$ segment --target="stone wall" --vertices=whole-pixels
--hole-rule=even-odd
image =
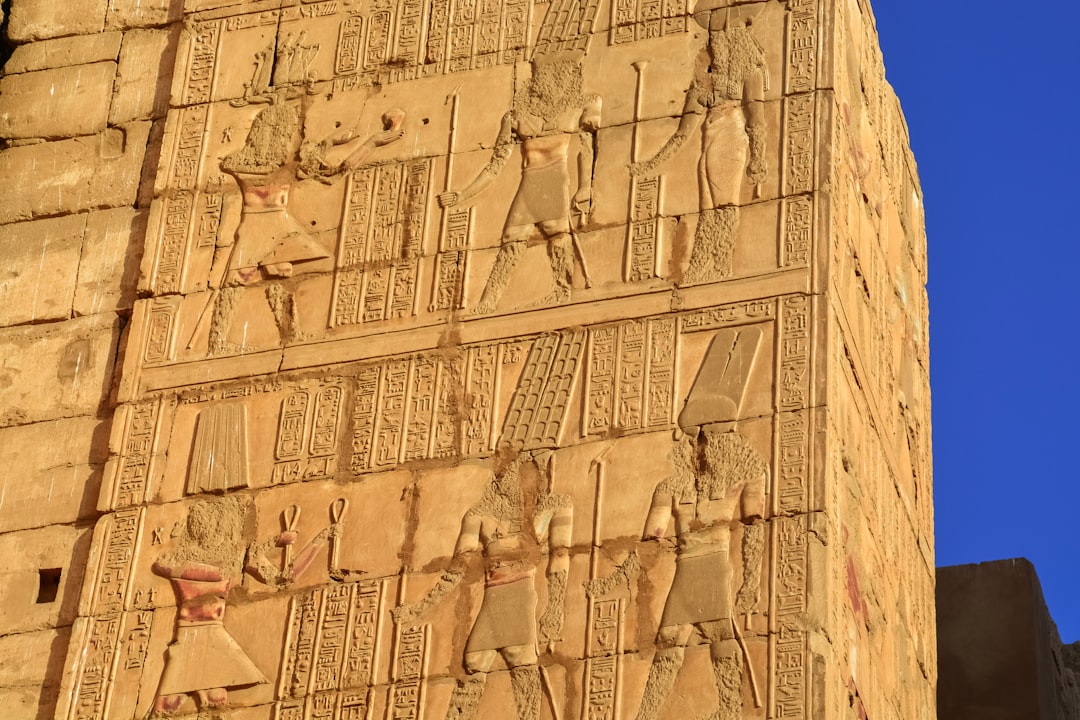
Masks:
[[[257,719],[496,717],[542,718],[934,718],[935,659],[925,248],[921,196],[899,106],[885,79],[869,6],[856,0],[763,0],[759,2],[457,0],[100,2],[60,8],[37,0],[11,0],[6,34],[15,46],[0,78],[0,188],[1,273],[0,453],[6,454],[0,540],[13,549],[0,640],[18,658],[0,679],[10,717],[127,718],[195,713]]]
[[[0,706],[9,718],[51,718],[59,689],[98,512],[97,497],[109,453],[109,433],[115,405],[113,382],[122,336],[132,312],[150,198],[148,180],[154,176],[162,123],[169,106],[168,87],[178,35],[179,10],[136,1],[56,3],[37,0],[5,1],[3,69],[0,79],[0,180],[4,201],[0,206],[0,471],[0,542],[5,547],[0,618]]]

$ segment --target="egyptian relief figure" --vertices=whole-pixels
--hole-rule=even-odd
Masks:
[[[695,65],[694,76],[686,95],[681,120],[673,135],[651,160],[630,165],[633,175],[653,175],[678,151],[702,121],[698,177],[700,214],[689,265],[683,276],[684,283],[700,283],[731,276],[733,251],[739,222],[739,203],[745,178],[754,185],[756,198],[766,174],[764,95],[769,83],[765,52],[750,30],[753,19],[762,11],[763,3],[745,7],[735,0],[706,0],[696,6],[694,18],[708,33],[708,40]]]
[[[185,524],[176,530],[173,551],[159,558],[151,567],[154,573],[169,580],[175,593],[177,605],[177,621],[174,639],[166,649],[164,670],[159,684],[152,717],[164,719],[180,712],[186,698],[192,696],[200,713],[205,712],[212,718],[224,718],[223,710],[228,706],[228,690],[247,687],[268,682],[264,675],[228,632],[223,623],[227,596],[243,559],[242,534],[244,519],[243,501],[234,497],[198,501],[191,507]]]
[[[270,102],[255,117],[242,148],[222,159],[221,168],[236,180],[242,199],[240,221],[233,238],[221,238],[212,278],[221,276],[219,293],[215,293],[209,350],[211,355],[244,349],[244,333],[236,332],[238,339],[229,336],[244,288],[264,283],[265,301],[274,319],[282,343],[298,337],[296,300],[283,282],[298,274],[328,270],[332,267],[331,254],[290,215],[288,206],[291,188],[297,181],[311,177],[326,182],[361,165],[373,150],[403,137],[403,111],[392,111],[383,117],[383,129],[362,140],[354,130],[342,130],[317,145],[302,144],[302,119],[299,104],[290,99],[287,86],[251,102]]]
[[[495,474],[480,501],[465,514],[451,564],[435,587],[418,604],[401,606],[394,613],[399,623],[412,624],[460,583],[472,558],[482,556],[486,578],[483,603],[469,634],[464,653],[464,665],[469,677],[459,682],[452,695],[447,717],[463,720],[474,717],[488,675],[498,657],[502,657],[510,671],[518,720],[539,720],[541,700],[541,671],[539,667],[538,641],[546,651],[558,640],[562,630],[572,524],[572,507],[568,497],[551,492],[551,451],[532,454],[526,452],[513,457]],[[547,562],[548,604],[537,625],[536,615],[537,594],[533,577],[546,556]]]
[[[762,336],[762,329],[752,326],[719,331],[713,338],[680,416],[672,451],[674,473],[655,488],[646,522],[644,540],[661,540],[673,526],[676,538],[676,569],[659,625],[658,645],[637,716],[638,720],[656,720],[682,666],[686,648],[696,636],[709,645],[720,705],[712,720],[736,720],[742,716],[742,679],[746,668],[756,703],[760,699],[738,623],[756,612],[759,601],[764,540],[765,490],[769,472],[766,460],[736,428]],[[742,582],[737,594],[732,590],[736,575],[729,552],[734,529],[742,529]]]
[[[493,312],[529,242],[538,233],[546,241],[553,275],[554,290],[537,305],[566,302],[570,298],[573,270],[576,238],[572,235],[572,211],[583,220],[591,213],[595,136],[600,121],[601,101],[597,95],[582,95],[584,50],[546,50],[535,53],[532,62],[532,74],[525,92],[516,95],[513,107],[504,116],[491,160],[470,185],[460,192],[444,192],[439,197],[440,205],[445,208],[469,201],[493,182],[509,158],[514,143],[521,143],[522,165],[521,180],[505,221],[498,254],[474,313],[480,314]],[[570,199],[569,155],[571,140],[576,134],[581,138],[577,162],[578,187]]]

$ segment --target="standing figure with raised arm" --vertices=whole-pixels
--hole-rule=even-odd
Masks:
[[[708,41],[698,58],[692,81],[686,95],[681,119],[675,132],[651,160],[631,164],[632,175],[652,176],[682,148],[692,133],[702,124],[698,180],[700,214],[689,265],[681,279],[688,284],[711,281],[730,276],[744,177],[754,186],[756,198],[766,175],[764,96],[770,85],[765,51],[752,34],[751,23],[765,5],[760,3],[747,7],[735,0],[702,0],[695,9],[694,19],[708,32]]]
[[[759,599],[764,533],[764,490],[768,469],[764,458],[738,433],[724,425],[705,428],[699,435],[694,427],[689,435],[677,434],[671,456],[675,466],[673,474],[656,486],[647,519],[644,540],[661,540],[669,531],[673,520],[677,542],[676,571],[666,600],[658,634],[658,645],[636,720],[656,720],[683,663],[686,649],[696,632],[708,642],[720,706],[709,720],[739,720],[742,716],[742,682],[746,653],[737,622],[754,611]],[[743,524],[743,581],[737,594],[733,592],[734,571],[728,554],[734,525]]]
[[[540,720],[541,682],[538,647],[546,652],[560,639],[564,617],[564,601],[568,573],[573,513],[570,497],[551,492],[552,452],[533,453],[525,452],[511,458],[496,472],[478,503],[465,513],[451,564],[431,591],[418,603],[399,607],[393,612],[398,623],[413,625],[460,583],[472,558],[482,557],[485,581],[484,598],[466,642],[463,663],[468,676],[459,681],[451,697],[446,719],[467,720],[474,717],[489,673],[500,655],[509,668],[518,720]],[[536,570],[546,559],[548,594],[547,606],[537,622]]]
[[[469,201],[492,183],[502,170],[516,143],[521,144],[522,176],[503,228],[500,249],[474,313],[481,314],[493,312],[529,241],[537,232],[547,241],[555,289],[537,305],[566,302],[570,298],[574,260],[574,243],[571,214],[575,213],[584,220],[591,214],[596,135],[600,122],[601,102],[599,95],[583,95],[582,51],[537,52],[532,61],[532,74],[526,91],[516,96],[512,109],[504,115],[491,160],[465,190],[441,193],[439,203],[445,208]],[[570,144],[575,135],[581,139],[577,165],[578,186],[571,199],[569,164]]]
[[[221,169],[235,179],[242,199],[239,223],[233,236],[220,236],[211,282],[219,287],[212,297],[213,313],[209,336],[209,355],[215,355],[246,348],[229,335],[236,309],[245,288],[263,283],[266,301],[274,318],[282,344],[297,337],[298,314],[293,295],[282,282],[299,274],[329,269],[332,265],[331,254],[289,212],[290,192],[297,181],[313,178],[325,183],[362,165],[373,150],[402,138],[405,112],[393,109],[382,116],[383,128],[364,139],[353,130],[338,131],[319,144],[302,143],[302,111],[289,99],[287,87],[257,101],[270,103],[255,116],[243,147],[222,159]]]

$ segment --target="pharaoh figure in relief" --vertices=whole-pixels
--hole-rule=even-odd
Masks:
[[[756,704],[760,705],[759,693],[739,623],[755,612],[760,599],[761,569],[764,546],[764,499],[768,473],[767,462],[736,429],[745,380],[761,338],[760,329],[722,333],[714,340],[679,420],[672,451],[674,473],[655,488],[646,522],[644,540],[660,540],[673,529],[677,539],[676,570],[661,617],[656,650],[636,720],[656,720],[684,662],[686,649],[697,638],[708,644],[718,695],[718,707],[711,720],[737,720],[743,716],[742,688],[744,669],[748,669]],[[737,593],[733,591],[736,573],[729,558],[733,526],[742,523],[742,583]]]
[[[501,470],[495,473],[481,500],[465,514],[450,566],[438,583],[418,604],[399,607],[394,614],[398,621],[409,626],[460,583],[473,556],[482,556],[485,574],[484,600],[467,640],[463,661],[468,677],[459,682],[452,695],[446,718],[474,718],[488,674],[499,656],[509,666],[518,720],[539,720],[541,707],[541,672],[538,649],[548,650],[561,637],[573,515],[570,497],[552,492],[552,451],[523,452],[509,459]],[[537,597],[534,575],[547,556],[548,603],[538,622],[536,615]]]
[[[682,277],[684,283],[691,284],[718,280],[731,275],[734,246],[739,223],[739,204],[744,181],[750,180],[757,198],[766,174],[764,96],[769,87],[769,77],[764,49],[752,34],[752,23],[765,6],[761,2],[747,7],[736,0],[704,0],[695,7],[694,18],[708,32],[708,39],[695,64],[694,75],[686,95],[681,119],[674,133],[651,160],[631,164],[631,174],[638,176],[653,175],[682,148],[698,126],[702,124],[698,178],[700,215],[688,267]]]
[[[172,551],[158,558],[151,568],[154,573],[170,581],[176,598],[177,616],[174,640],[166,649],[164,670],[158,687],[152,718],[168,718],[181,711],[188,697],[193,698],[197,709],[211,718],[223,718],[228,704],[228,690],[269,682],[224,626],[226,597],[239,571],[243,556],[242,537],[245,509],[243,499],[234,496],[196,502],[190,509],[185,523],[174,532],[175,539]]]
[[[282,86],[265,86],[265,57],[261,60],[241,106],[251,103],[267,104],[253,119],[243,147],[222,159],[221,169],[236,180],[242,200],[240,220],[233,237],[221,236],[210,283],[218,288],[210,299],[213,309],[209,340],[209,355],[247,350],[244,332],[233,327],[235,315],[250,318],[268,310],[272,315],[282,344],[298,338],[298,312],[285,280],[299,274],[332,270],[332,254],[289,214],[290,190],[296,182],[310,178],[326,183],[362,165],[373,150],[402,138],[404,111],[392,110],[383,115],[383,129],[363,139],[355,129],[344,129],[317,143],[303,141],[303,103],[290,79],[294,75],[304,79],[303,67],[285,72],[279,56],[272,78]],[[298,51],[295,41],[278,51],[293,67]],[[245,288],[263,285],[262,299],[245,294]],[[239,310],[242,302],[251,303]]]
[[[554,22],[565,19],[551,8],[545,16],[538,46],[531,61],[532,74],[525,92],[515,94],[514,106],[504,115],[490,162],[463,191],[447,191],[438,197],[443,208],[467,202],[491,184],[502,170],[516,142],[521,144],[522,170],[520,182],[505,221],[500,249],[474,313],[481,314],[493,312],[529,242],[538,234],[547,244],[554,284],[552,292],[537,305],[567,302],[571,294],[575,252],[584,266],[584,256],[574,233],[576,226],[586,222],[592,209],[592,181],[595,158],[595,136],[600,124],[601,102],[599,95],[583,94],[582,66],[589,37],[580,26],[555,27]],[[577,160],[577,188],[571,198],[569,160],[571,142],[575,135],[580,139]]]

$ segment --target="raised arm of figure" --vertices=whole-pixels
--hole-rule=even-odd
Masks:
[[[677,153],[685,143],[687,139],[699,126],[706,109],[701,101],[698,83],[695,81],[687,91],[682,115],[678,126],[673,134],[653,157],[647,161],[631,163],[630,168],[631,174],[635,176],[652,176]]]
[[[513,141],[513,112],[507,112],[503,117],[500,129],[492,155],[488,163],[471,184],[461,191],[449,191],[441,193],[438,197],[439,205],[444,208],[450,207],[467,202],[488,187],[496,178],[503,168],[512,151]]]
[[[420,601],[410,604],[404,604],[392,610],[393,619],[401,625],[410,626],[418,624],[429,610],[436,605],[460,583],[464,576],[465,570],[470,558],[481,549],[479,536],[481,524],[481,517],[469,512],[463,519],[462,526],[455,548],[454,555],[447,569],[436,584]]]

